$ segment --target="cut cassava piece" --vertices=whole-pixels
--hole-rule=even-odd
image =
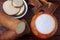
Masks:
[[[23,5],[20,9],[20,11],[15,15],[20,15],[24,12],[25,6]]]
[[[23,0],[12,0],[12,5],[15,7],[21,7],[23,4]]]
[[[18,16],[14,16],[14,18],[23,18],[21,17],[25,16],[25,14],[26,14],[28,10],[28,6],[25,0],[23,0],[25,8],[23,14],[22,14]]]
[[[38,0],[43,3],[43,5],[50,7],[51,6],[51,2],[49,2],[46,0]]]
[[[44,39],[52,37],[56,32],[58,27],[57,19],[55,18],[56,17],[46,12],[40,12],[36,14],[35,14],[32,19],[31,24],[31,28],[33,33],[38,37]]]
[[[0,24],[5,27],[11,30],[16,32],[17,34],[21,34],[23,31],[24,33],[24,31],[26,27],[25,26],[25,22],[21,21],[17,19],[7,15],[2,12],[0,12]]]
[[[12,1],[5,1],[3,4],[3,9],[6,14],[10,15],[14,15],[19,12],[20,8],[16,8],[12,6]]]

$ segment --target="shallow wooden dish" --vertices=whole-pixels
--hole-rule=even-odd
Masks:
[[[32,19],[31,22],[31,29],[34,34],[38,37],[44,39],[49,38],[54,35],[57,30],[58,26],[58,23],[56,18],[52,15],[46,12],[40,12],[36,14],[35,14]],[[54,29],[48,34],[43,34],[37,31],[35,24],[35,21],[38,16],[42,15],[43,14],[47,14],[51,16],[54,20],[55,22]]]

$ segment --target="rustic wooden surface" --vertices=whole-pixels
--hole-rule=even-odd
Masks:
[[[58,21],[58,29],[56,33],[53,37],[46,39],[45,40],[60,40],[60,5],[59,1],[55,1],[57,0],[51,2],[55,3],[59,5],[58,7],[53,14],[57,19]],[[21,40],[19,39],[24,40],[44,40],[36,37],[36,35],[35,37],[33,33],[29,33],[31,34],[27,34],[20,38],[18,39]],[[31,19],[34,14],[33,15],[31,8],[33,8],[29,5],[28,4],[29,8],[27,13],[24,17],[23,16],[24,20],[25,18],[28,23],[30,26],[30,23]]]
[[[57,18],[58,22],[58,29],[55,35],[52,37],[48,39],[45,40],[60,40],[60,6],[59,6],[54,13],[54,16]],[[21,40],[19,39],[24,40],[42,40],[44,39],[40,39],[33,35],[35,34],[31,33],[29,34],[27,36],[27,34],[20,38],[18,39]],[[30,26],[30,22],[33,15],[34,15],[31,11],[30,6],[29,9],[27,13],[23,18],[26,19],[26,20]]]
[[[59,6],[54,13],[54,16],[57,18],[58,22],[58,29],[55,35],[52,37],[48,39],[45,40],[60,40],[60,6]],[[16,39],[17,40],[44,40],[39,38],[38,38],[35,36],[34,35],[32,32],[30,33],[25,35]],[[32,7],[29,5],[28,4],[29,9],[28,7],[28,11],[26,15],[22,18],[20,19],[25,19],[28,23],[30,27],[30,25],[31,19],[34,14],[31,10]],[[0,0],[0,11],[2,11],[2,5],[3,1],[6,1],[4,0]],[[60,5],[57,1],[51,1],[58,4],[59,5]],[[25,0],[27,1],[28,1],[29,0]],[[27,2],[27,3],[28,3],[29,2]]]

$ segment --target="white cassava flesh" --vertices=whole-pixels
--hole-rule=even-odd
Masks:
[[[16,33],[18,34],[22,34],[20,33],[24,32],[25,28],[25,23],[24,22],[20,22],[17,27],[16,29]]]
[[[23,0],[13,0],[13,4],[12,2],[13,6],[18,7],[22,6],[23,4]]]
[[[3,4],[3,9],[6,14],[10,15],[14,15],[19,12],[20,8],[17,8],[13,7],[11,3],[13,2],[10,1],[5,1]]]
[[[55,27],[55,21],[54,20],[50,15],[46,14],[41,14],[43,15],[38,16],[35,21],[35,24],[37,31],[43,34],[48,34],[52,32]]]

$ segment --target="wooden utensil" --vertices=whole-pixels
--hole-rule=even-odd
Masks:
[[[40,7],[42,7],[42,4],[38,1],[40,0],[28,0],[28,4],[34,6],[32,9],[33,13],[36,13],[40,11]]]
[[[44,12],[54,13],[55,11],[58,7],[58,5],[51,2],[48,2],[48,0],[38,0],[43,3],[42,10],[46,11]]]

